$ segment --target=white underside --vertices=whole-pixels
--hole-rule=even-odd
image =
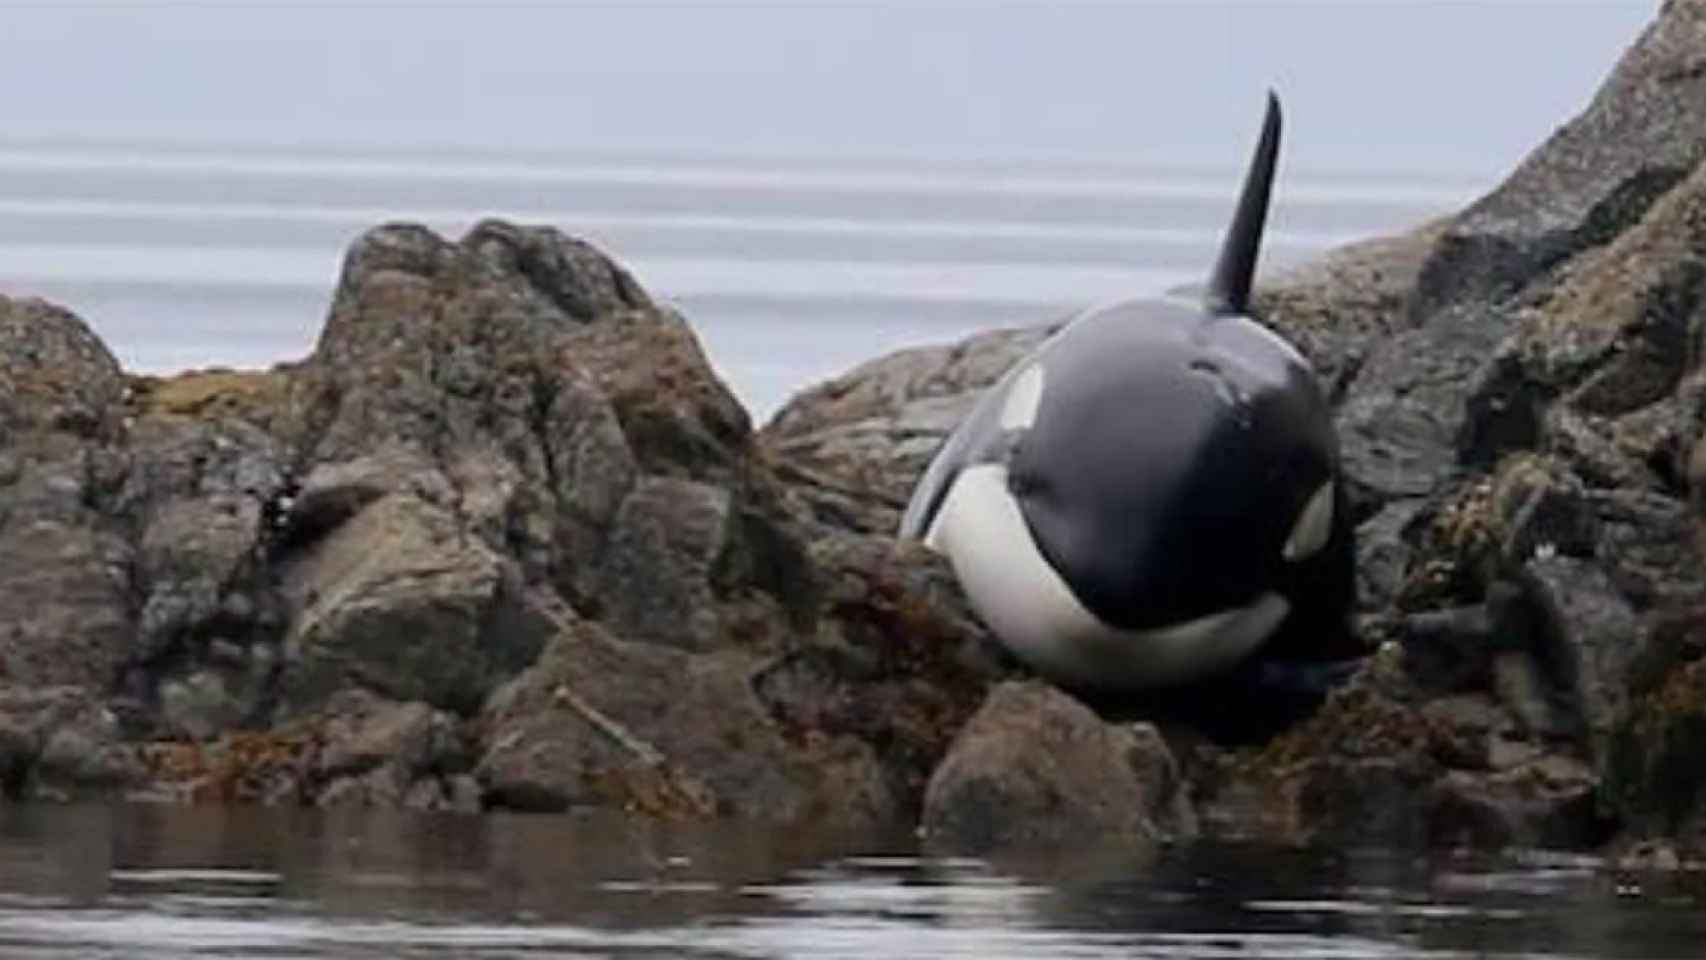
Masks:
[[[1289,604],[1276,593],[1265,593],[1252,604],[1156,629],[1126,630],[1104,624],[1087,611],[1040,553],[1008,488],[1005,467],[993,463],[968,467],[956,477],[925,539],[925,544],[948,557],[974,608],[1000,640],[1019,658],[1049,678],[1069,686],[1132,690],[1185,684],[1235,664],[1261,645],[1289,612]]]

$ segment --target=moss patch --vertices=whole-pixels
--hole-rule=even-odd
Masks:
[[[287,367],[277,367],[264,371],[247,371],[218,368],[185,372],[168,377],[137,375],[128,377],[127,405],[132,416],[170,416],[203,419],[235,418],[266,426],[284,406],[289,380]]]

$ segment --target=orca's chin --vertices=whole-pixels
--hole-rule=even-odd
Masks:
[[[1020,660],[1061,686],[1118,693],[1187,685],[1228,669],[1262,646],[1289,613],[1291,604],[1275,592],[1261,594],[1249,604],[1150,629],[1129,629],[1110,625],[1090,613],[1039,550],[1008,487],[1005,467],[982,463],[962,471],[955,480],[925,540],[927,546],[947,556],[963,589],[985,623]]]

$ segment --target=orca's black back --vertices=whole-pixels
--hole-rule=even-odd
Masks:
[[[1284,342],[1242,318],[1205,319],[1163,304],[1131,304],[1082,319],[1042,359],[1045,388],[1034,425],[1015,441],[1008,480],[1039,549],[1086,608],[1106,623],[1132,629],[1163,627],[1248,605],[1288,580],[1285,540],[1311,497],[1335,476],[1336,452],[1327,403],[1306,363]]]

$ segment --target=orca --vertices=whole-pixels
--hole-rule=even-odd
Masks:
[[[1228,675],[1257,656],[1306,661],[1338,661],[1356,647],[1348,622],[1353,590],[1353,542],[1328,398],[1310,364],[1292,344],[1250,316],[1249,300],[1275,177],[1281,130],[1279,97],[1270,91],[1263,124],[1231,222],[1199,304],[1133,300],[1087,309],[1005,373],[946,439],[916,485],[898,532],[945,555],[975,612],[1016,658],[1059,686],[1088,693],[1117,694],[1177,688]]]

